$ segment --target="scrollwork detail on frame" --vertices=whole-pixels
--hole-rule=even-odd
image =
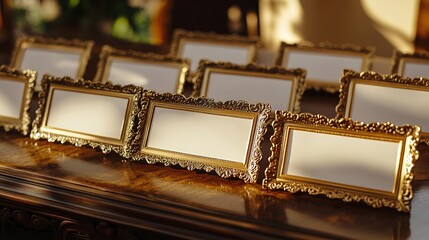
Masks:
[[[119,85],[114,85],[110,83],[103,84],[85,80],[83,79],[74,79],[67,77],[56,77],[46,74],[45,74],[42,81],[42,91],[40,91],[38,97],[39,97],[38,108],[36,111],[36,118],[33,122],[30,137],[36,140],[42,139],[46,139],[50,142],[59,142],[63,144],[67,142],[76,146],[79,147],[87,145],[93,148],[100,148],[103,153],[108,153],[113,151],[125,157],[129,157],[133,151],[131,144],[132,142],[134,128],[139,124],[139,120],[135,118],[138,114],[140,109],[139,102],[142,94],[143,88],[132,85],[123,86]],[[60,84],[63,86],[68,86],[77,87],[85,89],[98,90],[104,90],[114,92],[133,94],[132,105],[129,114],[130,118],[128,122],[127,129],[125,129],[125,143],[123,146],[75,137],[43,131],[41,129],[43,119],[42,119],[45,114],[46,108],[48,91],[51,84]]]
[[[346,112],[348,101],[348,97],[351,83],[353,79],[357,79],[368,80],[381,83],[387,83],[402,84],[407,86],[424,87],[429,87],[429,79],[425,78],[411,78],[403,77],[397,74],[389,75],[380,74],[375,72],[368,71],[362,72],[358,72],[351,70],[343,70],[343,75],[340,81],[341,85],[340,84],[339,97],[339,101],[336,107],[336,119],[345,118],[346,116]],[[423,133],[419,141],[429,144],[429,138]]]
[[[97,65],[97,71],[93,81],[98,82],[105,82],[106,80],[104,75],[104,71],[108,64],[108,57],[123,57],[129,59],[134,59],[138,60],[156,62],[161,64],[164,63],[173,63],[183,65],[181,66],[187,69],[185,76],[185,80],[189,73],[189,60],[181,58],[170,55],[165,55],[153,53],[148,53],[130,49],[126,50],[117,49],[108,45],[104,45],[101,50],[99,57],[99,61]],[[181,93],[184,91],[184,81],[180,80],[177,91]]]
[[[205,73],[205,69],[210,68],[223,69],[225,70],[240,71],[248,73],[254,73],[288,75],[292,76],[296,79],[297,89],[296,93],[295,100],[292,112],[296,113],[300,112],[300,101],[303,94],[305,90],[305,86],[306,70],[298,68],[294,69],[287,69],[283,67],[277,66],[270,67],[264,66],[259,65],[252,63],[245,65],[241,65],[228,62],[215,62],[205,59],[200,61],[194,83],[192,95],[193,97],[197,97],[201,95],[201,91],[202,85],[204,78]]]
[[[237,35],[231,35],[219,34],[212,32],[189,31],[182,29],[175,30],[172,43],[170,47],[170,54],[174,56],[178,54],[179,47],[181,38],[187,38],[203,40],[208,40],[206,39],[217,41],[229,41],[237,43],[237,42],[248,43],[253,43],[257,46],[261,45],[260,44],[260,40],[256,37],[245,37]]]
[[[343,44],[339,44],[331,42],[326,42],[328,41],[318,43],[314,43],[307,41],[303,41],[299,43],[293,43],[281,42],[280,48],[280,52],[277,57],[275,61],[276,66],[277,65],[281,65],[282,63],[284,52],[286,48],[293,48],[304,49],[308,48],[317,49],[322,49],[339,50],[357,52],[365,54],[369,54],[372,57],[375,52],[375,47],[367,46],[369,47],[364,47],[348,43]]]
[[[37,76],[37,72],[32,70],[20,70],[6,66],[7,65],[0,65],[0,76],[12,77],[13,78],[26,79],[25,87],[23,95],[23,104],[22,102],[23,109],[21,109],[22,114],[19,124],[9,124],[5,123],[1,125],[5,131],[17,130],[24,135],[27,135],[30,130],[31,119],[30,118],[30,107],[32,98],[34,93],[35,81]]]
[[[79,70],[78,76],[81,77],[83,76],[86,65],[91,55],[91,50],[94,45],[94,41],[85,41],[78,39],[53,38],[46,38],[38,36],[24,36],[17,39],[15,43],[15,47],[12,53],[11,58],[11,65],[16,67],[21,60],[20,52],[21,54],[22,49],[26,47],[25,45],[38,45],[55,46],[66,47],[79,48],[83,50],[83,53],[80,61],[81,61],[82,65]]]
[[[326,41],[324,42],[315,43],[307,41],[303,41],[298,43],[293,43],[281,42],[279,50],[275,60],[275,65],[282,66],[285,53],[287,49],[308,50],[313,50],[336,51],[343,51],[365,55],[365,59],[363,61],[363,65],[361,70],[369,70],[372,66],[372,62],[376,48],[372,46],[368,46],[364,47],[353,44],[348,43],[340,44]],[[307,84],[307,87],[318,91],[323,89],[324,90],[331,93],[334,93],[338,91],[338,87],[334,86],[314,84]],[[310,78],[306,80],[311,80]]]
[[[382,123],[378,122],[374,123],[366,124],[362,122],[356,122],[350,119],[333,119],[320,115],[314,115],[307,113],[295,114],[283,111],[276,111],[275,119],[272,123],[274,134],[270,137],[271,144],[271,155],[268,159],[269,164],[265,172],[265,177],[262,183],[263,188],[267,189],[276,190],[280,189],[294,193],[301,192],[305,192],[311,195],[316,195],[323,194],[329,198],[340,199],[346,202],[358,202],[362,201],[375,208],[386,207],[394,208],[399,211],[409,212],[413,194],[411,182],[414,177],[412,170],[415,161],[418,159],[419,155],[417,148],[420,136],[420,128],[416,126],[405,125],[403,126],[397,126],[390,123]],[[400,175],[402,184],[400,187],[399,195],[395,198],[380,197],[370,194],[349,190],[344,190],[331,186],[320,185],[286,179],[279,180],[277,175],[279,166],[281,159],[282,143],[284,136],[285,125],[290,122],[300,124],[310,124],[314,126],[321,126],[336,129],[340,129],[355,132],[361,132],[385,134],[407,136],[407,144],[410,150],[404,155],[402,169]]]
[[[390,69],[390,73],[392,74],[396,74],[399,73],[400,69],[400,60],[404,58],[413,58],[418,59],[425,60],[429,61],[429,52],[421,51],[417,51],[414,53],[405,53],[400,51],[396,49],[394,49],[392,57],[392,64]]]
[[[182,159],[168,156],[163,156],[145,153],[138,151],[131,158],[137,161],[144,160],[150,164],[159,163],[168,166],[178,165],[189,170],[203,170],[207,172],[213,171],[223,178],[236,177],[247,182],[256,182],[260,168],[259,163],[262,159],[262,153],[261,144],[263,137],[267,130],[267,123],[269,119],[270,111],[270,105],[261,103],[255,104],[250,104],[244,101],[232,101],[220,102],[213,99],[202,97],[195,98],[177,94],[165,93],[162,94],[151,91],[145,90],[141,102],[142,109],[139,115],[140,122],[145,124],[148,120],[148,114],[151,101],[158,101],[190,106],[196,106],[210,109],[235,110],[246,112],[251,112],[259,114],[256,125],[258,130],[255,134],[251,156],[246,170],[232,168],[209,163],[203,163],[186,159]],[[134,149],[140,149],[142,145],[145,125],[139,124],[132,145]]]

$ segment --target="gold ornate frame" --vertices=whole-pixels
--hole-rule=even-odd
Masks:
[[[90,81],[86,81],[82,79],[75,80],[68,77],[54,77],[50,75],[44,75],[42,82],[42,91],[39,92],[39,97],[38,108],[36,112],[36,118],[32,123],[33,128],[31,132],[30,137],[37,140],[42,139],[46,139],[51,142],[59,142],[63,143],[67,142],[79,147],[84,145],[88,145],[93,148],[99,147],[103,153],[108,153],[112,151],[116,152],[125,157],[129,157],[132,151],[131,147],[133,136],[133,128],[141,122],[136,118],[139,111],[139,103],[143,90],[142,88],[131,85],[126,86],[114,85],[109,83],[103,84]],[[120,139],[114,139],[107,137],[99,136],[88,133],[64,129],[50,128],[47,124],[47,120],[49,116],[51,103],[53,96],[53,92],[55,89],[68,91],[74,93],[82,93],[91,94],[95,96],[105,96],[117,98],[126,99],[127,103],[126,111],[123,122]]]
[[[68,77],[79,78],[83,77],[87,64],[91,55],[91,51],[94,44],[94,41],[84,41],[77,39],[72,39],[70,40],[62,38],[45,38],[37,36],[31,36],[27,37],[21,37],[16,40],[14,49],[12,53],[10,65],[16,68],[20,69],[24,55],[26,49],[34,48],[37,49],[46,50],[61,51],[73,53],[80,53],[80,64],[75,76],[70,76]],[[50,73],[44,73],[37,70],[39,75],[48,74]],[[36,91],[39,84],[36,79]]]
[[[306,71],[302,69],[286,69],[278,66],[270,67],[261,66],[254,64],[241,65],[225,62],[214,62],[206,60],[200,61],[194,84],[192,96],[196,97],[201,96],[213,98],[217,98],[212,96],[207,96],[208,87],[210,79],[210,73],[221,73],[235,75],[241,75],[250,77],[255,76],[263,77],[285,81],[292,81],[292,86],[291,91],[289,94],[289,105],[287,109],[281,109],[297,113],[300,111],[300,100],[305,90],[305,83]],[[263,90],[258,90],[259,94],[264,94]],[[240,91],[244,91],[241,87]],[[242,99],[247,101],[249,99]],[[228,89],[228,86],[224,87]]]
[[[249,51],[247,61],[247,63],[251,63],[255,61],[257,53],[257,48],[259,47],[260,43],[259,39],[255,37],[246,37],[235,35],[227,35],[217,34],[213,32],[206,32],[188,31],[181,29],[176,29],[174,33],[173,40],[170,46],[170,54],[177,57],[182,58],[183,50],[184,43],[188,42],[205,43],[211,43],[216,45],[239,46],[249,46]],[[191,69],[191,73],[187,81],[192,82],[195,76],[195,72]],[[224,62],[229,60],[225,59]]]
[[[126,61],[131,63],[152,64],[157,64],[157,65],[180,69],[180,73],[177,80],[176,89],[175,93],[182,94],[183,92],[186,79],[189,72],[189,64],[187,60],[167,55],[163,55],[152,53],[144,53],[140,51],[130,50],[124,50],[116,49],[105,44],[102,48],[99,58],[99,61],[97,67],[97,71],[95,76],[94,81],[104,83],[108,81],[108,77],[112,62],[116,59],[117,60]],[[156,91],[158,89],[150,89]],[[158,81],[163,80],[159,79]]]
[[[269,165],[265,172],[265,178],[262,184],[264,188],[273,189],[280,189],[294,193],[299,192],[306,192],[311,195],[323,194],[330,198],[334,198],[341,199],[346,202],[358,202],[362,201],[375,208],[384,207],[396,208],[399,211],[409,212],[413,194],[411,182],[413,178],[412,168],[419,155],[417,148],[421,129],[417,126],[404,125],[406,126],[398,126],[388,123],[375,123],[367,124],[360,122],[355,122],[350,119],[330,119],[321,115],[312,115],[307,113],[295,114],[283,111],[277,111],[275,120],[272,124],[274,129],[274,133],[271,138],[271,155],[268,160]],[[287,164],[288,133],[292,129],[298,129],[305,131],[313,132],[317,134],[321,133],[380,141],[397,142],[401,149],[401,158],[398,162],[395,170],[394,189],[392,193],[388,193],[374,189],[363,188],[331,182],[321,181],[317,179],[310,179],[297,176],[289,176],[285,174],[280,174],[284,165]]]
[[[429,92],[429,79],[421,78],[405,78],[400,76],[396,74],[392,75],[383,75],[373,72],[357,72],[350,70],[344,70],[343,76],[341,79],[341,84],[339,98],[339,102],[336,108],[337,115],[336,118],[350,118],[354,93],[353,94],[354,86],[357,82],[371,85],[387,87],[396,87],[412,90],[418,90],[422,91]],[[421,136],[420,140],[425,143],[429,145],[429,134],[426,129],[422,129]]]
[[[390,71],[391,71],[391,74],[395,74],[403,75],[406,62],[407,63],[423,63],[428,65],[429,68],[429,53],[421,51],[421,52],[410,53],[406,53],[400,52],[401,51],[395,49],[393,53],[392,59],[392,63]],[[425,77],[427,76],[422,76]]]
[[[9,131],[13,129],[18,131],[24,135],[27,135],[30,129],[30,121],[31,123],[30,114],[30,106],[34,91],[35,81],[37,73],[31,70],[19,70],[9,67],[3,64],[0,68],[0,77],[11,81],[20,82],[25,84],[24,90],[22,94],[22,102],[20,110],[20,117],[17,119],[8,117],[0,116],[0,125],[5,131]]]
[[[361,71],[366,71],[370,69],[372,65],[372,61],[375,51],[375,47],[364,47],[358,46],[351,44],[337,44],[329,42],[321,42],[317,44],[310,42],[305,41],[305,42],[291,44],[282,41],[275,61],[275,65],[282,66],[284,65],[283,59],[284,60],[286,54],[293,51],[297,51],[311,53],[333,54],[337,55],[348,56],[362,56],[362,62]],[[324,90],[328,92],[337,92],[339,89],[339,83],[333,83],[318,79],[309,79],[309,73],[307,70],[307,76],[306,80],[308,88],[318,90]],[[337,74],[339,75],[338,79],[340,79],[341,71]],[[287,66],[284,67],[288,68]]]
[[[192,170],[199,169],[207,172],[214,171],[223,178],[234,177],[240,178],[246,182],[256,182],[260,166],[259,163],[262,158],[261,142],[267,129],[267,122],[269,118],[270,108],[269,104],[252,104],[242,101],[235,101],[219,102],[202,97],[198,98],[188,98],[182,95],[179,95],[167,93],[161,94],[150,91],[145,91],[141,100],[142,111],[139,115],[142,123],[138,127],[133,146],[137,149],[136,153],[132,156],[133,160],[146,160],[149,164],[161,163],[166,166],[175,165]],[[187,153],[147,147],[148,138],[153,124],[153,119],[155,108],[183,111],[190,113],[200,113],[218,117],[223,117],[241,119],[246,119],[252,122],[251,136],[246,144],[247,148],[245,163],[241,163],[222,159],[207,157],[193,153]],[[209,142],[200,142],[201,146],[209,144],[217,144]],[[198,132],[193,132],[193,134],[201,134]],[[170,124],[175,124],[173,119]],[[195,130],[189,129],[190,132]]]

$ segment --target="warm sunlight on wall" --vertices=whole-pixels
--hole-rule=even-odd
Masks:
[[[371,0],[361,0],[362,6],[369,17],[373,20],[375,28],[387,39],[392,43],[395,48],[400,50],[403,52],[414,52],[414,40],[416,35],[418,11],[420,0],[379,0],[375,1]]]
[[[296,30],[296,25],[299,25],[302,20],[303,14],[303,10],[299,0],[259,0],[260,16],[260,25],[261,39],[265,47],[274,50],[279,46],[280,41],[293,42],[297,42],[303,40],[300,32]]]
[[[375,46],[377,50],[376,54],[386,57],[390,57],[394,48],[407,52],[414,50],[414,41],[416,33],[418,11],[420,0],[351,0],[347,1],[341,0],[259,0],[261,37],[264,47],[276,51],[281,41],[293,43],[305,40],[313,42],[329,41],[339,43],[350,43],[363,46]]]

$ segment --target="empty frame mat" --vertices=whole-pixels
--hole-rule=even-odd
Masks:
[[[411,171],[419,155],[417,148],[420,136],[420,127],[409,125],[397,126],[390,123],[378,122],[368,124],[347,118],[335,119],[319,115],[312,115],[307,113],[295,114],[284,111],[276,111],[276,117],[272,124],[274,132],[271,138],[271,155],[268,159],[269,165],[265,172],[265,177],[262,184],[264,188],[285,190],[293,193],[298,192],[306,192],[312,195],[323,194],[330,198],[341,199],[346,202],[361,201],[375,208],[384,207],[395,208],[399,211],[409,212],[413,195],[411,183],[414,175]]]
[[[73,87],[57,85],[51,85],[49,92],[47,104],[41,127],[42,131],[99,142],[104,142],[119,145],[123,145],[125,141],[125,133],[127,126],[132,99],[132,94],[121,93],[91,89],[89,90]]]
[[[363,56],[355,54],[345,54],[340,52],[320,51],[313,51],[291,50],[284,54],[283,66],[289,68],[303,68],[307,70],[307,82],[325,83],[326,84],[339,85],[339,80],[341,77],[343,69],[350,69],[358,71],[363,69]]]
[[[429,131],[429,116],[427,113],[427,102],[429,102],[429,88],[424,86],[414,86],[398,83],[381,82],[366,80],[351,80],[348,96],[348,102],[345,114],[346,117],[365,122],[391,122],[397,125],[410,124],[414,124],[419,125],[422,129],[423,135],[427,136]]]
[[[349,136],[340,131],[337,131],[306,128],[291,125],[286,127],[286,145],[283,150],[282,159],[283,164],[278,175],[280,179],[285,179],[296,180],[304,182],[313,182],[319,185],[328,185],[358,191],[362,190],[380,195],[385,195],[393,199],[397,194],[400,181],[397,170],[401,168],[403,152],[403,138],[386,138],[380,137],[376,138],[372,138],[362,134],[355,133]]]
[[[120,84],[124,85],[131,84],[159,92],[166,92],[177,93],[180,83],[185,81],[185,76],[187,67],[180,63],[166,63],[135,60],[130,58],[114,57],[110,57],[104,73],[104,81],[108,80],[116,84]]]
[[[411,58],[401,58],[399,61],[399,70],[398,72],[401,76],[413,78],[416,77],[420,77],[429,78],[429,58],[425,59]]]
[[[23,106],[25,98],[27,80],[22,78],[14,78],[0,75],[0,127],[4,123],[19,124],[21,116],[22,116],[24,107]]]
[[[293,112],[294,105],[294,101],[297,90],[297,81],[294,80],[295,76],[278,76],[275,74],[259,74],[233,71],[223,70],[216,70],[208,68],[206,71],[207,79],[203,84],[201,93],[205,92],[204,96],[224,101],[232,99],[245,100],[253,103],[264,102],[270,103],[273,109],[289,110]]]
[[[14,129],[25,135],[29,132],[31,123],[30,114],[30,105],[33,96],[34,88],[34,84],[36,76],[36,72],[31,70],[25,70],[21,71],[4,65],[0,67],[0,127],[7,131]]]
[[[84,58],[85,49],[81,49],[72,47],[60,46],[48,46],[30,45],[27,47],[22,49],[21,57],[16,67],[22,69],[31,69],[38,72],[38,76],[36,80],[36,88],[40,89],[40,82],[44,74],[49,74],[60,77],[67,76],[74,78],[80,77],[84,70],[81,65]],[[87,65],[84,63],[83,67]]]
[[[190,60],[190,68],[191,72],[195,72],[197,69],[200,60],[204,59],[208,59],[212,61],[220,61],[229,62],[237,64],[246,64],[252,62],[255,54],[256,48],[256,43],[239,43],[224,41],[205,41],[189,39],[183,38],[185,39],[181,39],[180,44],[178,51],[178,57]]]
[[[241,112],[237,111],[216,109],[210,109],[202,107],[182,105],[152,101],[149,111],[149,119],[146,124],[144,137],[141,152],[176,159],[189,160],[202,163],[234,168],[243,170],[247,170],[247,166],[252,146],[253,139],[258,113]]]

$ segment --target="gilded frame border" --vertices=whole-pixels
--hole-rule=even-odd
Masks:
[[[255,183],[257,179],[260,167],[259,164],[262,158],[262,152],[261,145],[263,137],[267,130],[267,124],[271,110],[269,104],[250,104],[244,101],[232,101],[222,102],[207,98],[201,97],[197,98],[187,97],[178,94],[164,93],[162,94],[145,90],[141,102],[142,110],[139,116],[142,124],[138,125],[133,145],[133,149],[138,149],[132,157],[133,161],[146,160],[149,164],[160,163],[166,166],[174,165],[178,165],[189,170],[203,170],[207,172],[215,171],[222,178],[236,177],[246,182]],[[218,115],[227,116],[232,114],[256,115],[253,118],[253,135],[246,161],[245,168],[230,167],[229,161],[198,156],[190,155],[184,157],[185,154],[172,152],[168,154],[166,150],[161,150],[162,154],[145,153],[142,151],[147,131],[151,125],[151,108],[154,109],[154,103],[164,105],[169,105],[174,109],[207,113]],[[224,161],[220,164],[217,164],[211,160]],[[194,160],[197,158],[201,160]]]
[[[104,45],[101,50],[99,57],[99,61],[97,65],[97,71],[93,81],[104,83],[108,81],[107,76],[112,62],[112,58],[122,59],[120,60],[141,63],[154,63],[162,65],[169,65],[174,66],[181,69],[179,77],[177,80],[176,89],[176,93],[181,94],[184,92],[184,88],[185,82],[189,73],[189,62],[184,59],[168,55],[164,55],[152,53],[145,53],[140,51],[132,50],[123,50],[114,48],[108,45]]]
[[[0,118],[0,125],[5,131],[9,131],[13,129],[19,132],[24,135],[28,134],[30,130],[30,125],[31,121],[30,116],[30,106],[33,95],[34,94],[35,82],[37,74],[36,71],[30,70],[20,70],[6,66],[7,65],[0,65],[0,76],[13,80],[15,79],[19,81],[23,81],[25,84],[24,92],[23,92],[21,109],[20,113],[20,117],[17,121],[17,123],[7,122],[3,122]]]
[[[84,41],[77,39],[51,38],[46,38],[38,36],[26,36],[18,38],[16,41],[14,49],[12,53],[10,65],[16,68],[21,68],[21,65],[24,54],[26,48],[36,48],[40,49],[61,50],[66,50],[72,52],[81,52],[81,56],[80,61],[79,68],[76,76],[69,76],[71,77],[80,78],[84,75],[86,68],[88,62],[91,56],[91,52],[94,42],[89,40],[88,41]],[[39,73],[37,74],[50,74],[48,73]]]
[[[350,70],[344,70],[343,75],[340,81],[341,85],[339,95],[339,101],[336,107],[336,119],[345,118],[349,118],[350,114],[350,109],[352,106],[351,99],[353,96],[353,94],[350,95],[349,92],[351,88],[351,84],[353,80],[369,82],[373,82],[375,84],[383,86],[390,85],[401,85],[409,87],[414,89],[419,90],[429,91],[429,79],[423,78],[406,78],[396,74],[390,75],[384,75],[373,72],[357,72]],[[420,141],[425,143],[429,145],[429,132],[422,131]]]
[[[93,148],[100,148],[103,153],[108,153],[113,151],[125,157],[130,157],[132,150],[133,130],[136,124],[140,123],[137,116],[140,109],[139,102],[142,95],[143,89],[132,85],[123,86],[117,85],[113,85],[109,83],[103,84],[90,81],[86,81],[82,79],[74,79],[67,77],[56,77],[46,74],[42,78],[42,89],[39,93],[38,109],[36,111],[36,117],[32,124],[32,129],[30,137],[36,140],[42,139],[46,139],[50,142],[70,143],[78,147],[87,145]],[[114,96],[119,94],[128,95],[129,102],[124,119],[123,144],[112,143],[108,138],[100,137],[93,138],[89,137],[83,137],[69,136],[65,130],[66,134],[48,131],[43,130],[46,119],[49,109],[47,109],[52,97],[50,90],[56,87],[59,89],[73,88],[77,92],[103,92],[103,95],[110,96]],[[81,135],[90,135],[81,132]]]
[[[350,119],[331,119],[321,115],[313,115],[308,113],[294,114],[283,111],[276,111],[276,117],[272,124],[275,133],[271,137],[271,155],[268,159],[269,165],[265,171],[265,177],[262,184],[263,188],[274,190],[284,190],[292,193],[303,192],[313,195],[323,194],[329,198],[336,199],[341,199],[346,202],[363,202],[375,208],[386,207],[394,208],[398,211],[410,212],[411,207],[411,202],[413,195],[412,187],[411,183],[414,177],[412,170],[414,163],[419,157],[417,146],[419,142],[420,130],[419,126],[398,126],[388,123],[375,123],[367,124],[360,122],[355,122]],[[393,138],[403,138],[404,152],[402,160],[402,167],[395,173],[399,175],[398,195],[394,197],[388,197],[370,192],[346,189],[320,183],[316,179],[310,182],[306,181],[278,179],[278,173],[279,165],[283,159],[281,159],[281,154],[284,148],[284,135],[285,129],[288,124],[298,125],[303,128],[310,127],[324,131],[337,132],[346,132],[349,134],[365,134],[370,139],[379,135],[390,136]]]
[[[211,32],[187,31],[183,29],[176,29],[173,36],[173,40],[170,46],[169,54],[173,56],[180,57],[181,51],[182,46],[184,41],[204,42],[215,43],[223,43],[231,45],[246,45],[253,46],[250,50],[247,61],[247,63],[251,63],[255,61],[257,56],[257,49],[260,45],[260,40],[256,37],[247,37],[236,35],[232,35],[218,34]],[[188,79],[189,83],[194,81],[195,73],[191,71]]]
[[[296,113],[300,112],[300,101],[305,90],[305,85],[306,71],[302,69],[288,69],[277,66],[270,67],[262,66],[251,63],[252,64],[242,65],[225,62],[214,62],[207,60],[201,60],[197,72],[193,88],[192,96],[194,97],[205,96],[208,88],[209,79],[208,78],[207,73],[211,71],[220,72],[224,72],[237,75],[242,74],[248,76],[260,76],[285,80],[293,82],[292,92],[290,96],[288,109],[286,110]]]
[[[392,64],[390,70],[391,74],[394,74],[403,75],[405,61],[416,62],[423,62],[428,64],[429,66],[429,52],[420,51],[413,53],[403,53],[396,49],[394,49],[392,59]]]
[[[334,53],[344,55],[362,56],[363,58],[361,71],[366,71],[371,69],[372,63],[375,51],[375,47],[364,47],[351,44],[338,44],[330,42],[325,42],[315,43],[304,41],[305,42],[296,43],[290,44],[292,43],[281,42],[275,61],[275,65],[279,66],[283,66],[283,60],[286,53],[294,50],[298,51],[302,51],[322,53]],[[308,74],[306,80],[308,89],[321,90],[333,93],[339,91],[339,84],[335,83],[325,82],[320,80],[314,79],[308,79]]]

